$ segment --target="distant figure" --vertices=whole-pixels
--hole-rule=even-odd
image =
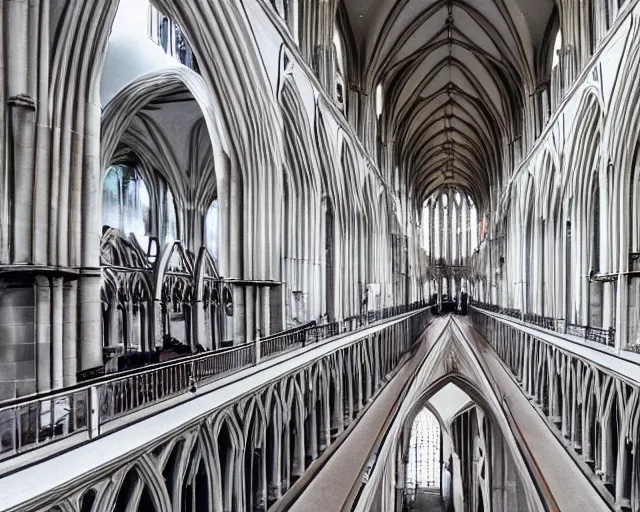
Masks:
[[[460,312],[463,316],[467,314],[468,306],[468,295],[466,291],[462,291],[461,295],[460,296]]]
[[[366,315],[368,310],[368,306],[369,292],[368,288],[365,287],[363,294],[363,297],[361,301],[361,315]]]

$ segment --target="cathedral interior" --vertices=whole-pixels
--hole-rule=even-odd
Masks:
[[[0,512],[640,512],[640,0],[1,0],[0,11]]]

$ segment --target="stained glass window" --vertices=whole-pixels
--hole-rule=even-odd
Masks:
[[[438,420],[428,409],[424,408],[417,415],[412,426],[409,448],[407,472],[407,489],[417,489],[440,488],[440,425]]]

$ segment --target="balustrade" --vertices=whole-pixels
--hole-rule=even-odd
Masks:
[[[197,388],[254,365],[261,360],[271,358],[297,348],[366,326],[375,321],[386,319],[423,308],[424,304],[420,302],[405,306],[389,308],[358,317],[358,323],[352,319],[321,325],[311,324],[239,346],[205,353],[97,379],[59,391],[33,397],[26,397],[5,402],[0,405],[0,461],[20,454],[50,443],[60,441],[71,436],[84,433],[79,442],[100,434],[100,428],[115,420],[170,399],[193,391]]]
[[[526,323],[545,329],[581,337],[587,340],[595,342],[615,348],[615,329],[612,327],[608,329],[604,329],[590,326],[584,326],[576,324],[566,323],[562,320],[535,314],[523,314],[519,309],[507,308],[497,305],[478,302],[472,302],[473,307],[482,310],[505,315],[514,318],[518,319]]]
[[[244,393],[212,409],[206,417],[190,418],[170,439],[162,438],[147,446],[146,452],[112,463],[108,474],[99,467],[75,481],[72,489],[55,489],[38,500],[44,510],[65,510],[79,512],[79,504],[92,500],[94,510],[108,510],[115,501],[128,510],[136,510],[141,504],[141,495],[148,493],[154,503],[161,503],[159,510],[182,510],[192,503],[219,503],[219,510],[265,510],[273,505],[347,428],[362,415],[379,391],[398,369],[432,317],[428,307],[413,314],[361,336],[301,365],[293,371],[256,385],[249,396]],[[198,366],[193,364],[171,374],[173,380],[164,392],[168,394],[190,387],[194,380],[199,381]],[[284,335],[294,338],[302,334],[338,332],[338,323],[325,326],[312,326]],[[126,391],[127,407],[134,407],[143,400]],[[147,375],[143,389],[153,389],[159,382]],[[140,374],[120,379],[131,384],[140,382]],[[139,484],[138,492],[131,492],[128,483],[133,477]],[[379,313],[378,317],[400,312],[413,308],[402,308]],[[74,391],[93,394],[93,389],[106,383],[96,383],[92,388]],[[199,473],[210,485],[196,485]],[[179,452],[185,455],[182,463],[174,463]],[[110,493],[98,492],[110,485]],[[263,340],[271,343],[279,337]]]
[[[640,496],[630,491],[640,487],[640,475],[634,454],[638,452],[640,412],[640,390],[635,380],[585,357],[566,351],[550,342],[522,330],[512,323],[485,313],[476,306],[471,313],[471,319],[518,381],[524,392],[575,451],[575,457],[583,460],[615,500],[618,510],[639,510]],[[608,331],[569,325],[567,330],[604,343],[612,338]]]

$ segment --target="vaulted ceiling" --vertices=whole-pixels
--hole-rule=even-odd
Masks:
[[[541,45],[554,8],[554,0],[375,0],[345,0],[354,40],[363,64],[365,83],[374,85],[382,82],[384,89],[384,121],[387,127],[386,144],[392,144],[400,166],[409,174],[419,202],[443,184],[458,184],[482,204],[489,200],[490,191],[499,185],[504,156],[503,146],[522,134],[523,110],[527,98],[535,89],[535,56]]]

